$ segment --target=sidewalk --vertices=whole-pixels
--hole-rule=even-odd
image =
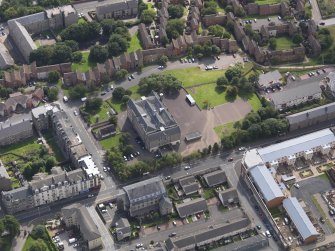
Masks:
[[[29,225],[31,226],[23,226],[19,229],[21,230],[19,236],[15,237],[13,240],[11,248],[11,251],[18,251],[22,250],[26,240],[29,235],[29,232],[32,230],[33,226],[34,225]],[[24,233],[25,229],[27,233],[25,237],[24,234]]]

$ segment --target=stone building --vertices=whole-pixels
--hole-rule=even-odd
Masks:
[[[33,131],[32,123],[28,120],[24,120],[16,123],[12,123],[8,124],[9,123],[1,124],[0,127],[0,146],[5,146],[17,143],[30,138],[32,137],[34,132]]]
[[[118,0],[116,1],[109,2],[107,3],[102,5],[98,5],[96,8],[96,18],[99,22],[100,21],[104,19],[124,19],[129,18],[136,17],[138,12],[138,1],[136,0]]]
[[[7,191],[11,190],[12,186],[12,182],[10,177],[7,172],[6,168],[0,159],[0,191]]]

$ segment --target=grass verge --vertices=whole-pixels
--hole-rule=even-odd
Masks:
[[[127,52],[132,52],[137,50],[142,49],[141,43],[140,41],[138,32],[135,33],[137,34],[134,34],[131,38],[130,45],[128,49],[127,48]]]
[[[88,58],[89,56],[89,51],[84,51],[86,52],[82,52],[82,62],[78,63],[73,63],[72,66],[72,70],[75,71],[77,70],[81,72],[86,72],[90,70],[88,69],[95,67],[96,65],[96,63],[90,62]]]

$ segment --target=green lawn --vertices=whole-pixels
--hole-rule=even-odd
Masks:
[[[109,119],[109,110],[111,109],[110,105],[106,102],[103,102],[103,103],[98,113],[90,116],[90,123],[93,124],[97,123],[98,122],[104,121]]]
[[[203,196],[206,201],[207,200],[215,197],[215,190],[213,189],[206,189],[205,191],[204,189]]]
[[[335,25],[331,25],[333,26],[329,26],[325,27],[330,31],[330,34],[334,41],[335,41]]]
[[[248,101],[251,106],[253,110],[254,111],[258,111],[262,106],[262,105],[257,95],[255,94],[252,95],[252,96],[248,98]]]
[[[294,47],[296,47],[296,43],[295,45],[290,38],[286,36],[281,36],[283,37],[277,37],[276,39],[277,45],[276,50],[286,50],[290,49]]]
[[[83,58],[82,57],[82,62],[78,63],[73,63],[72,66],[72,70],[75,71],[77,70],[81,72],[85,72],[89,71],[89,69],[96,66],[96,63],[91,62],[90,63],[88,59],[89,55],[89,51],[84,51],[86,52],[82,52]]]
[[[35,138],[31,138],[33,139],[26,140],[26,141],[11,145],[11,146],[1,148],[0,150],[0,154],[9,153],[9,152],[27,157],[35,152],[37,152],[41,147],[42,146],[37,143]],[[15,156],[10,154],[8,155],[2,156],[0,157],[4,164],[6,164],[19,158]]]
[[[121,133],[120,133],[113,136],[109,137],[100,141],[101,146],[105,149],[103,150],[108,150],[112,147],[118,147],[119,143],[119,140],[121,136]]]
[[[0,250],[3,251],[10,251],[11,249],[11,238],[7,236],[3,236],[5,237],[1,237],[0,240]]]
[[[270,208],[269,210],[273,218],[274,217],[275,218],[281,216],[282,214],[279,208],[277,207],[273,208]]]
[[[140,41],[138,32],[136,32],[136,34],[131,37],[130,45],[127,51],[128,52],[132,52],[137,50],[142,49],[141,43]]]
[[[180,81],[182,82],[183,86],[184,87],[188,87],[193,86],[199,84],[207,83],[211,83],[215,82],[218,78],[224,75],[225,71],[226,70],[218,70],[206,71],[202,70],[198,67],[193,67],[191,68],[177,69],[165,71],[165,72],[161,74],[169,74],[175,77]]]
[[[29,235],[26,241],[22,250],[23,251],[28,251],[35,240],[30,236]],[[50,251],[54,250],[50,247],[51,245],[51,243],[45,241],[45,243],[48,248],[48,249],[44,251]]]
[[[236,130],[235,129],[233,126],[235,122],[231,122],[221,125],[218,126],[214,128],[214,130],[219,137],[220,138],[222,138],[224,136],[229,135]]]

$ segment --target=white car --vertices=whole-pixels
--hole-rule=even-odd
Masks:
[[[112,86],[111,84],[111,90],[115,89],[114,88],[113,84]]]
[[[241,151],[245,151],[246,148],[245,147],[241,147],[237,150]]]
[[[111,170],[110,167],[107,167],[107,171],[110,171]]]
[[[105,167],[103,167],[103,171],[106,172],[107,172],[107,168]]]
[[[185,166],[184,169],[186,170],[188,170],[192,167],[188,166]]]
[[[77,116],[78,114],[78,112],[76,111],[74,111],[74,115]]]
[[[113,209],[113,205],[111,202],[109,203],[108,204],[111,209]]]
[[[100,179],[103,180],[104,180],[104,176],[102,175],[100,175]]]
[[[300,188],[300,185],[297,183],[295,183],[294,186],[295,187],[298,189]]]
[[[94,197],[94,194],[90,194],[89,193],[88,198],[90,198]]]

